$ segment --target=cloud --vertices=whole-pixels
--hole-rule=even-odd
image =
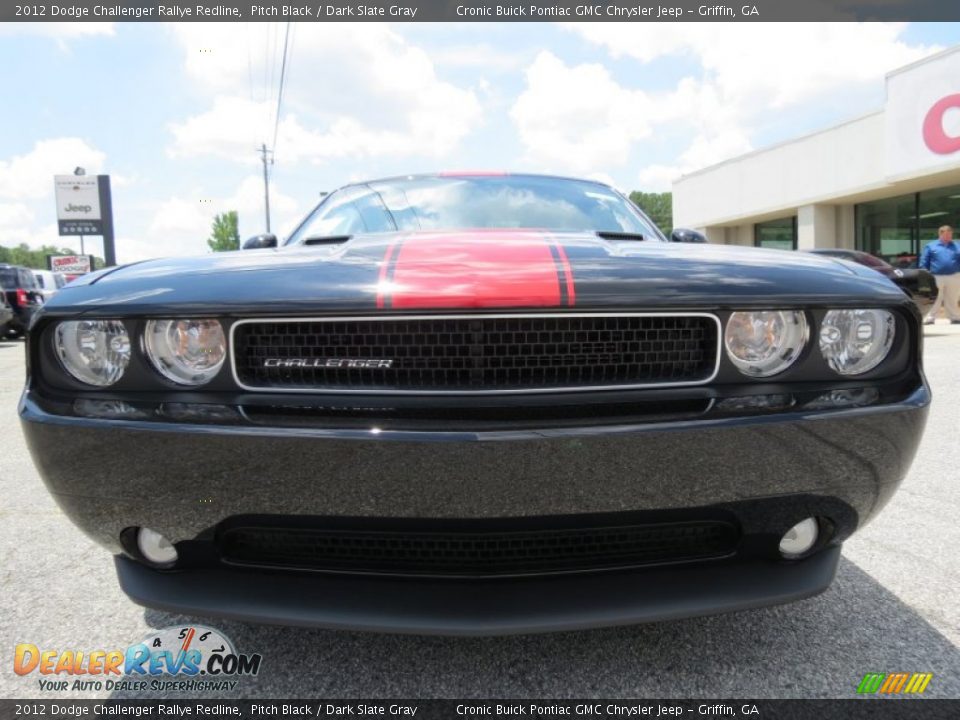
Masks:
[[[619,166],[626,162],[632,143],[651,134],[649,111],[652,105],[650,96],[643,91],[624,88],[615,82],[606,68],[598,64],[584,64],[571,67],[549,51],[541,51],[526,71],[526,88],[513,105],[510,114],[530,161],[580,173],[590,172],[599,167]]]
[[[321,163],[335,158],[448,156],[481,121],[481,106],[473,90],[456,86],[438,77],[432,58],[383,24],[294,24],[276,151],[279,161]],[[262,142],[272,143],[282,40],[275,25],[257,25],[243,32],[234,25],[196,24],[184,23],[170,28],[183,49],[186,73],[199,90],[215,98],[209,109],[171,125],[174,141],[170,151],[174,155],[206,153],[248,162],[256,161],[253,149]],[[238,43],[237,32],[252,34]]]
[[[430,56],[434,63],[443,67],[451,67],[474,68],[495,73],[504,73],[522,70],[523,66],[530,61],[533,52],[509,49],[483,42],[472,44],[461,44],[439,47],[431,50]]]
[[[864,87],[881,88],[885,73],[940,50],[935,45],[911,45],[900,39],[906,25],[873,23],[725,24],[720,28],[714,23],[646,24],[630,23],[568,23],[563,26],[593,44],[601,46],[614,58],[630,58],[643,64],[679,57],[694,61],[700,68],[670,88],[654,92],[622,86],[603,66],[594,64],[567,65],[549,53],[541,53],[527,70],[527,87],[512,109],[512,117],[528,154],[561,170],[580,172],[594,168],[623,165],[632,149],[669,131],[672,144],[680,132],[687,143],[674,162],[649,165],[636,174],[646,189],[666,189],[675,177],[752,150],[752,139],[772,114],[783,119],[785,111],[862,91]]]
[[[904,23],[765,23],[725,24],[720,30],[715,23],[650,24],[612,23],[565,24],[567,28],[593,43],[604,46],[613,57],[630,57],[645,63],[659,58],[679,55],[695,58],[703,69],[705,79],[715,86],[724,100],[733,102],[764,101],[758,109],[782,108],[854,83],[877,82],[887,72],[915,61],[940,49],[936,46],[911,46],[899,39],[906,27]]]
[[[66,137],[37,141],[31,151],[23,155],[15,156],[8,160],[0,160],[0,198],[19,200],[34,200],[50,196],[52,209],[53,176],[57,174],[71,174],[76,166],[84,167],[88,174],[96,174],[102,171],[107,156],[80,138]]]
[[[235,209],[238,213],[241,239],[265,231],[262,177],[252,173],[241,181],[232,194],[219,197],[207,198],[201,203],[198,197],[172,196],[155,204],[144,234],[138,237],[123,235],[116,240],[116,248],[119,262],[123,263],[152,258],[204,254],[210,252],[206,243],[215,215]],[[302,213],[296,200],[279,190],[276,183],[271,183],[271,204],[272,228],[281,236],[300,218]]]
[[[5,237],[4,244],[8,243],[7,238],[11,232],[15,232],[24,228],[31,224],[35,215],[26,204],[20,203],[0,203],[0,232]]]
[[[0,36],[37,36],[63,40],[87,36],[108,35],[114,35],[114,23],[104,22],[6,22],[0,24]]]

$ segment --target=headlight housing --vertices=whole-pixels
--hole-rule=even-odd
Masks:
[[[197,386],[210,382],[220,370],[226,358],[226,340],[220,321],[210,319],[148,320],[144,330],[144,349],[154,368],[167,379],[180,385]]]
[[[860,375],[876,367],[887,357],[893,345],[896,323],[892,312],[878,309],[829,310],[822,320],[819,338],[820,351],[828,365],[836,372],[842,375]]]
[[[729,317],[724,334],[724,342],[727,354],[732,363],[744,374],[753,377],[769,377],[782,372],[791,366],[801,354],[809,336],[809,328],[803,311],[783,310],[733,312]]]
[[[61,322],[56,328],[54,342],[56,352],[64,369],[75,379],[85,384],[97,387],[107,387],[119,381],[129,364],[131,351],[130,338],[123,323],[117,320],[79,320]]]

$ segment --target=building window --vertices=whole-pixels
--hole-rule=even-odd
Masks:
[[[755,224],[755,246],[771,249],[796,250],[797,246],[797,218],[794,216]]]
[[[946,188],[927,191],[918,193],[917,213],[919,226],[918,233],[920,244],[920,249],[928,242],[938,238],[938,228],[946,224],[956,228],[960,225],[960,185]]]
[[[943,225],[957,226],[960,222],[960,185],[859,204],[855,208],[856,248],[882,258],[898,267],[915,267],[922,248],[927,242],[936,239],[938,228]]]
[[[859,204],[855,207],[856,248],[882,258],[895,265],[906,266],[917,259],[917,220],[916,193],[877,201]]]

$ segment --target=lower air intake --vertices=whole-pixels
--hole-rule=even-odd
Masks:
[[[692,522],[518,531],[423,532],[411,530],[358,530],[294,527],[233,527],[219,532],[218,543],[222,559],[234,564],[335,571],[424,575],[498,575],[555,573],[686,561],[724,556],[735,551],[739,533],[731,523],[719,521]]]

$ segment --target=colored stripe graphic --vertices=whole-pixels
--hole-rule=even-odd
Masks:
[[[892,694],[900,692],[905,684],[909,675],[906,673],[890,673],[887,677],[884,683],[880,689],[880,693]]]
[[[574,305],[574,284],[569,262],[559,245],[544,235],[497,230],[434,234],[406,238],[393,257],[389,247],[382,266],[378,307],[401,309],[522,307],[557,307]]]
[[[932,679],[933,673],[866,673],[855,691],[859,694],[920,694],[924,692]]]
[[[181,652],[185,652],[188,650],[196,631],[191,627],[188,632],[182,644]]]
[[[923,693],[933,677],[932,673],[914,673],[904,690],[905,693],[913,693],[918,694]]]

